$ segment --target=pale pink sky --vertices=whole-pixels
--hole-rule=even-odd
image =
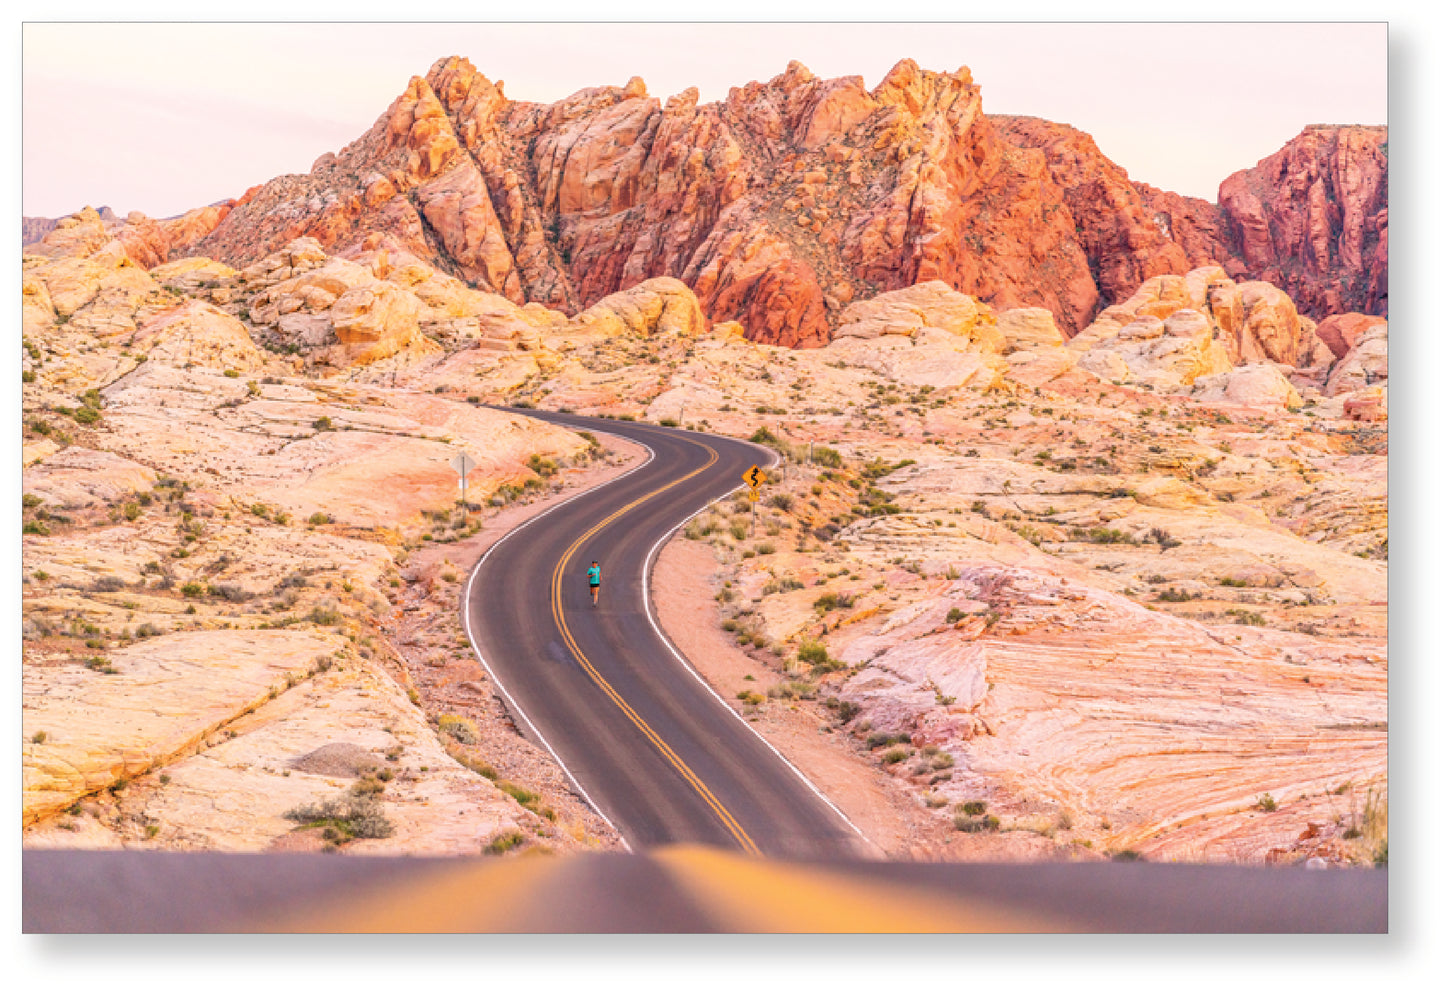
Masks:
[[[697,85],[703,102],[722,98],[730,86],[771,78],[797,58],[819,76],[861,75],[870,88],[902,57],[939,71],[968,66],[982,87],[984,112],[1025,114],[1070,124],[1092,134],[1102,151],[1140,181],[1213,201],[1221,179],[1273,152],[1309,123],[1386,123],[1387,28],[1382,24],[247,24],[27,24],[23,30],[23,213],[56,217],[88,204],[164,216],[232,196],[282,173],[306,172],[317,157],[360,136],[414,76],[445,55],[464,55],[515,99],[549,103],[588,85],[621,84],[639,74],[658,98]]]

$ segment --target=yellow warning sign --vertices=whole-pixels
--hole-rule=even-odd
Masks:
[[[745,483],[749,485],[754,490],[761,485],[765,477],[763,471],[756,465],[754,465],[745,472],[742,477]]]

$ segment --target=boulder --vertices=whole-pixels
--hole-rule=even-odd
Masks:
[[[1060,347],[1065,343],[1065,339],[1055,322],[1053,314],[1049,310],[1039,307],[1029,307],[1007,310],[998,314],[997,329],[1003,340],[1003,350],[1006,355],[1015,351]]]
[[[1204,402],[1227,402],[1254,407],[1298,409],[1304,402],[1277,365],[1259,362],[1222,373],[1200,377],[1194,381],[1193,397]]]
[[[1320,321],[1315,330],[1316,335],[1328,347],[1335,358],[1343,358],[1367,332],[1386,323],[1385,318],[1357,313],[1334,314]]]
[[[1332,369],[1322,391],[1327,396],[1335,397],[1342,394],[1356,392],[1379,383],[1384,383],[1388,378],[1388,325],[1382,322],[1370,327],[1350,350]]]
[[[845,338],[874,339],[883,336],[915,337],[923,328],[937,328],[962,339],[964,343],[977,342],[978,349],[996,352],[1002,349],[1003,341],[990,309],[969,295],[956,291],[943,282],[934,280],[851,303],[841,313],[839,326],[834,333],[834,340]]]
[[[706,332],[707,322],[692,291],[682,282],[673,278],[663,277],[648,280],[629,289],[608,296],[581,313],[569,325],[568,330],[594,333],[609,337],[632,335],[648,337],[660,335],[694,337]]]
[[[145,353],[149,359],[179,365],[201,365],[212,368],[242,372],[256,371],[266,367],[266,358],[253,341],[244,324],[233,316],[202,300],[192,299],[153,317],[136,330],[126,342],[130,348]]]
[[[1388,420],[1387,397],[1387,386],[1373,386],[1348,395],[1344,403],[1344,414],[1347,420],[1366,422],[1379,422]]]
[[[368,364],[386,358],[411,345],[423,345],[426,340],[420,332],[418,319],[422,306],[413,294],[385,283],[348,289],[330,308],[332,328],[341,349],[340,361],[333,357],[332,364]]]

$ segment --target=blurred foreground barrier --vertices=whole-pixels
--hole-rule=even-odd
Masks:
[[[27,850],[22,857],[24,933],[262,932],[614,932],[951,933],[955,932],[1382,933],[1387,927],[1387,871],[1121,863],[1051,864],[954,864],[859,862],[797,863],[749,858],[705,847],[669,847],[642,853],[437,859],[305,854],[238,854]]]

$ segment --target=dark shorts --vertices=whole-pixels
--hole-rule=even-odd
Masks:
[[[600,582],[593,582],[589,583],[589,588],[600,588]]]

